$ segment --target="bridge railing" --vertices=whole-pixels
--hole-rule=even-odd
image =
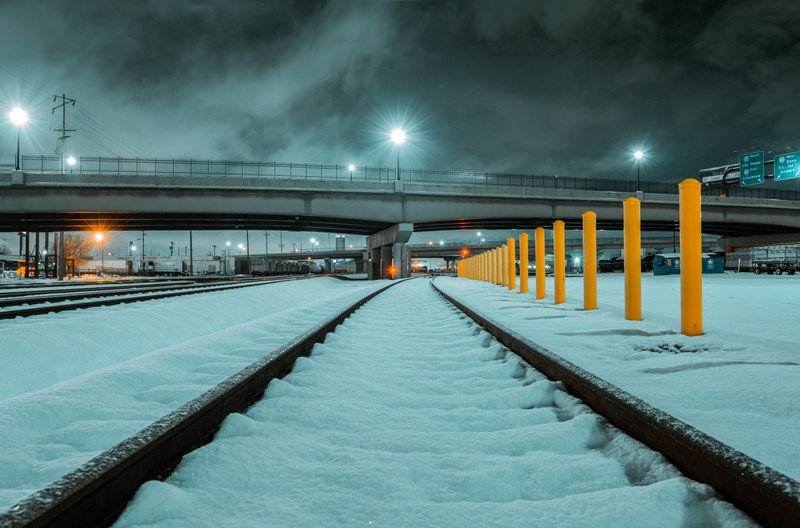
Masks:
[[[82,157],[72,166],[66,165],[60,156],[29,156],[23,155],[21,161],[22,171],[49,174],[73,173],[129,176],[212,177],[236,178],[366,182],[387,182],[397,179],[396,169],[381,167],[357,167],[351,171],[347,166],[267,162],[166,159]],[[632,192],[637,191],[635,179],[605,179],[568,177],[553,175],[516,174],[418,169],[400,169],[400,180],[407,182],[440,185],[467,185],[506,188],[547,188],[564,190]],[[727,196],[791,200],[800,200],[800,192],[796,190],[758,187],[740,187],[732,184],[727,191]],[[645,193],[678,194],[678,183],[642,181],[639,189]],[[720,195],[720,190],[703,189],[703,195]]]

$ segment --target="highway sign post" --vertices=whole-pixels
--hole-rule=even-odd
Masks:
[[[775,156],[774,161],[774,178],[776,181],[800,178],[800,152],[793,152]]]
[[[764,184],[764,155],[763,150],[751,153],[740,156],[740,186],[744,186],[760,184]]]

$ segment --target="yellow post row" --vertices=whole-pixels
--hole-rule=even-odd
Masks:
[[[641,291],[641,250],[640,201],[634,197],[629,197],[623,201],[624,259],[625,318],[627,320],[642,320]]]
[[[520,254],[520,293],[528,293],[528,248],[529,242],[527,233],[520,233],[520,246],[519,250]]]
[[[559,220],[554,222],[554,304],[559,304],[564,303],[566,299],[565,292],[565,261],[566,257],[565,250],[565,225],[563,221]]]
[[[508,267],[507,272],[509,277],[508,284],[508,289],[512,290],[516,289],[516,255],[515,238],[507,238],[508,256]]]
[[[583,226],[584,280],[584,310],[592,310],[597,309],[597,264],[596,241],[596,213],[589,211],[582,214],[583,222]]]
[[[546,287],[545,276],[546,272],[545,267],[545,237],[544,228],[537,228],[535,232],[535,269],[536,281],[536,299],[543,299],[546,294]]]
[[[689,337],[703,334],[702,325],[702,238],[701,215],[701,184],[695,179],[686,179],[679,184],[680,255],[681,299],[681,332]]]

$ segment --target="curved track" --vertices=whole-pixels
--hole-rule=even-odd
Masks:
[[[387,289],[391,285],[363,298],[338,314],[174,412],[45,489],[31,496],[0,517],[0,526],[36,526],[107,525],[116,518],[142,483],[149,480],[165,478],[185,454],[210,441],[224,418],[230,413],[243,411],[260,398],[268,382],[290,371],[296,359],[311,352],[311,348],[366,302]],[[481,317],[437,289],[440,295],[485,329],[500,342],[550,378],[559,380],[572,392],[622,430],[662,453],[690,477],[713,486],[735,505],[766,526],[800,526],[800,503],[797,483],[703,434],[505,329],[496,322]]]

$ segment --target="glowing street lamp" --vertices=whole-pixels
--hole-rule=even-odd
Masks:
[[[391,141],[397,146],[397,161],[396,176],[396,180],[400,180],[400,167],[399,162],[400,152],[400,148],[406,139],[406,135],[405,131],[401,128],[396,128],[391,131],[390,136]]]
[[[104,234],[99,232],[95,234],[95,241],[100,243],[101,245],[101,264],[100,273],[102,274],[104,271],[104,258],[105,254],[104,249]]]
[[[20,163],[21,159],[20,154],[20,131],[23,125],[27,124],[28,118],[27,112],[18,107],[12,110],[8,115],[10,120],[17,128],[17,146],[15,162],[15,170],[20,170]]]
[[[640,163],[644,156],[644,152],[640,150],[636,150],[634,154],[634,157],[636,161],[637,171],[637,186],[636,188],[638,192],[640,189]]]
[[[353,172],[354,172],[356,168],[354,164],[353,165],[352,163],[348,165],[348,169],[350,173],[350,180],[352,183],[353,177]]]
[[[66,161],[70,168],[70,172],[72,172],[74,167],[76,163],[76,158],[73,156],[68,156],[66,159]]]

